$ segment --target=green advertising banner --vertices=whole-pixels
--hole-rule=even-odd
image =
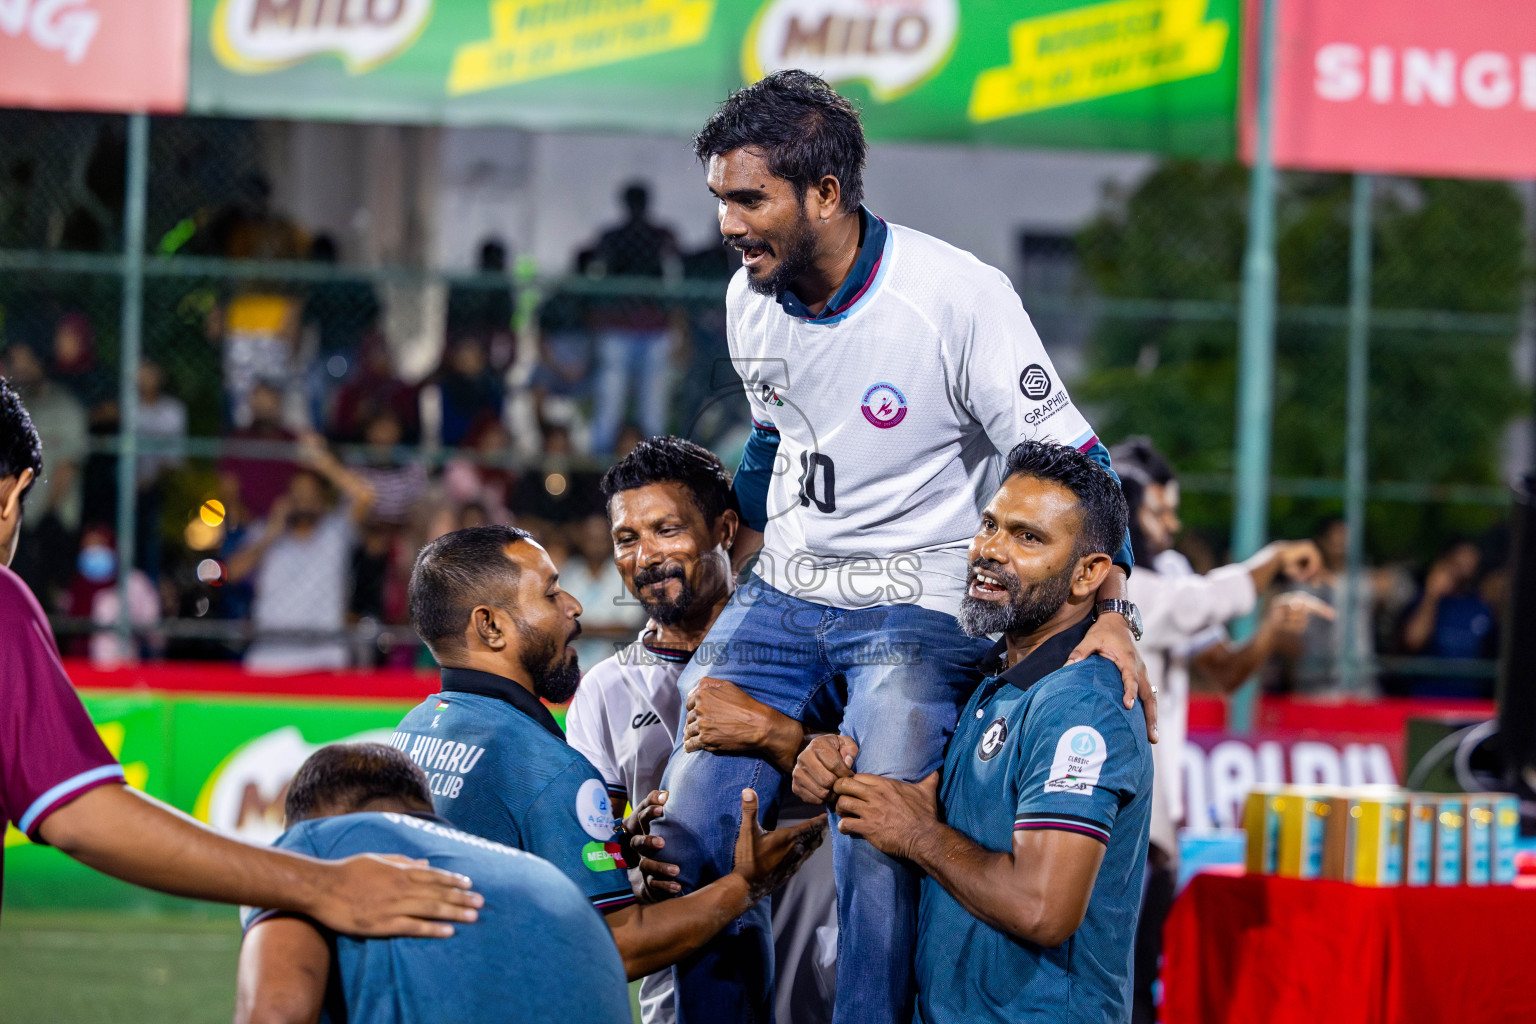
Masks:
[[[231,834],[255,842],[269,842],[280,833],[286,785],[303,760],[322,744],[343,740],[387,740],[412,702],[327,699],[316,700],[164,695],[127,696],[86,692],[83,700],[105,742],[122,763],[129,783]],[[196,906],[123,884],[82,866],[52,848],[33,844],[12,827],[5,833],[5,902],[7,907],[106,908]]]
[[[1123,148],[1221,157],[1233,153],[1239,29],[1236,0],[630,0],[193,0],[189,113],[321,119],[509,125],[533,129],[606,129],[691,134],[728,91],[776,69],[798,67],[818,72],[861,101],[870,137],[1077,148]]]

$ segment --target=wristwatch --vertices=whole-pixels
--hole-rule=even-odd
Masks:
[[[1125,599],[1106,599],[1098,602],[1096,608],[1099,613],[1111,612],[1120,614],[1124,617],[1129,627],[1134,640],[1139,642],[1142,638],[1142,621],[1138,607],[1130,601]]]

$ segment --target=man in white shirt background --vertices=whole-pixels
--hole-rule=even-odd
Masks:
[[[1311,540],[1273,542],[1245,561],[1197,574],[1185,556],[1173,548],[1182,526],[1178,516],[1180,486],[1171,464],[1144,438],[1133,438],[1110,449],[1129,511],[1129,530],[1136,563],[1136,599],[1142,618],[1141,652],[1158,695],[1160,743],[1153,747],[1155,768],[1148,878],[1136,944],[1133,1019],[1138,1024],[1154,1021],[1152,992],[1161,950],[1161,929],[1172,901],[1178,858],[1177,829],[1194,810],[1183,806],[1182,754],[1186,740],[1192,667],[1215,692],[1230,693],[1241,685],[1287,642],[1300,636],[1313,615],[1332,620],[1333,609],[1307,592],[1293,591],[1270,600],[1255,632],[1247,641],[1231,641],[1226,625],[1254,610],[1262,594],[1281,577],[1300,584],[1312,580],[1323,567],[1322,555]]]
[[[775,764],[788,776],[804,741],[803,726],[720,679],[705,680],[684,703],[676,681],[693,659],[716,660],[704,638],[735,588],[730,555],[740,520],[729,474],[716,456],[694,443],[674,437],[654,437],[640,443],[604,476],[601,487],[611,520],[610,567],[650,618],[634,641],[588,670],[570,705],[566,724],[569,743],[600,771],[615,807],[634,806],[625,827],[636,833],[663,815],[667,794],[658,791],[681,726],[685,749],[756,755]],[[778,969],[774,997],[777,1020],[799,1024],[830,1021],[834,991],[836,915],[831,846],[825,843],[773,899],[772,920]],[[645,1024],[670,1024],[674,1019],[672,969],[643,978],[639,993]],[[780,824],[814,817],[818,811],[791,800],[780,811]],[[645,893],[660,897],[679,891],[677,883],[660,877],[645,884]],[[652,855],[666,860],[663,840],[650,837]]]

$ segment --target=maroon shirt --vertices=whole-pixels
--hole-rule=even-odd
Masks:
[[[97,785],[123,782],[123,770],[101,740],[63,668],[49,624],[37,600],[18,576],[0,565],[0,822],[12,822],[31,839],[38,842],[37,828],[50,813]]]

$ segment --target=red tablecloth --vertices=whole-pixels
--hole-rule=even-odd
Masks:
[[[1175,902],[1165,932],[1163,1020],[1173,1024],[1527,1024],[1536,1021],[1536,890],[1525,888],[1368,888],[1337,882],[1198,875]]]

